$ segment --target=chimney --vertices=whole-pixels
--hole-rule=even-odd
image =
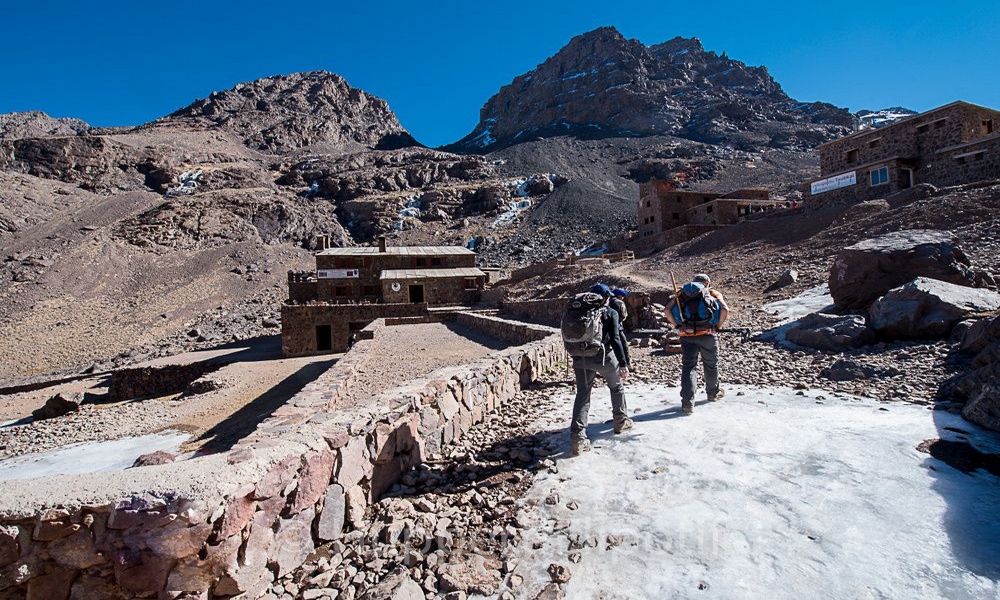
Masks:
[[[386,251],[386,240],[384,236],[379,236],[378,238],[378,242],[379,252],[381,253],[385,253]]]

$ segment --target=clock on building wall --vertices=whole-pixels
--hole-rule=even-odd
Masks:
[[[390,287],[393,292],[397,292],[401,290],[401,286],[399,282],[393,282]]]

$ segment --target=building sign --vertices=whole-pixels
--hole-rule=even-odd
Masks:
[[[837,189],[857,184],[856,176],[856,172],[851,172],[824,179],[811,183],[810,193],[814,195]]]
[[[317,270],[317,279],[331,279],[354,278],[359,278],[359,269],[328,269],[326,270]]]

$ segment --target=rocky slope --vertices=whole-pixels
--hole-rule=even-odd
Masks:
[[[763,67],[752,67],[705,50],[698,39],[677,38],[648,48],[636,40],[627,40],[613,27],[604,27],[573,38],[563,49],[532,71],[518,77],[489,100],[481,110],[479,126],[453,146],[463,151],[482,152],[542,137],[569,135],[584,138],[631,137],[667,134],[710,143],[731,142],[744,146],[808,149],[846,133],[855,121],[848,111],[823,103],[799,103],[788,97]]]
[[[156,121],[153,126],[175,126],[205,127],[227,131],[239,136],[248,147],[268,153],[279,153],[300,148],[325,152],[374,148],[390,149],[417,144],[400,124],[386,102],[351,86],[339,75],[323,71],[317,71],[266,78],[238,85],[230,90],[213,93],[209,96]]]

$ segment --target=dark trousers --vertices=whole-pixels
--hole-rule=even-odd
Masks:
[[[576,378],[576,393],[570,430],[572,435],[579,437],[586,437],[586,429],[588,422],[591,397],[591,392],[595,378],[598,374],[605,379],[610,391],[613,417],[616,424],[627,418],[627,408],[624,396],[624,385],[621,380],[618,371],[618,363],[614,354],[609,352],[606,358],[601,356],[590,358],[573,358],[573,366]]]
[[[684,336],[680,338],[682,350],[681,397],[683,404],[692,403],[697,387],[697,375],[696,371],[699,355],[703,362],[706,391],[709,396],[716,394],[719,390],[718,361],[719,344],[715,335],[700,335],[696,336]]]

